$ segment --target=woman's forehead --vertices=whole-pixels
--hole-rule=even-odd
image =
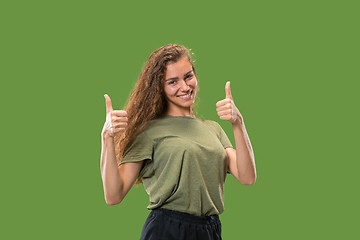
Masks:
[[[185,56],[178,61],[177,62],[168,64],[166,70],[166,79],[176,77],[180,77],[187,74],[188,72],[193,70],[192,67],[191,63],[189,61]]]

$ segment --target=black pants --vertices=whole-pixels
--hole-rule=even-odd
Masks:
[[[194,216],[189,214],[176,211],[159,208],[151,211],[143,227],[140,240],[217,240],[221,239],[221,223],[218,215],[206,216]]]

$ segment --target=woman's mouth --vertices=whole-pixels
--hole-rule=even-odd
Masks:
[[[191,90],[188,94],[179,96],[178,97],[184,100],[188,100],[191,99],[192,94],[193,90]]]

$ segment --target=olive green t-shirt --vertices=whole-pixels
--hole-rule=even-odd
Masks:
[[[225,148],[232,146],[227,136],[221,127],[217,122],[209,120],[201,120],[197,118],[190,117],[165,115],[164,117],[149,121],[147,126],[143,132],[137,136],[125,152],[120,164],[145,160],[145,162],[139,174],[143,181],[144,187],[149,196],[150,203],[147,208],[154,209],[159,207],[182,212],[198,216],[207,216],[215,214],[221,214],[224,210],[224,185],[228,166]]]

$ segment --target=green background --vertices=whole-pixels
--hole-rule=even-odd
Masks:
[[[359,6],[356,1],[137,1],[131,3],[118,1],[0,1],[1,42],[0,47],[2,172],[1,177],[2,195],[1,199],[2,235],[9,239],[138,239],[147,215],[148,198],[142,186],[132,189],[121,204],[109,207],[105,202],[100,172],[101,130],[105,120],[105,92],[111,97],[114,109],[121,109],[133,87],[142,68],[151,52],[165,44],[174,43],[185,45],[195,53],[200,89],[199,113],[207,119],[218,121],[234,144],[231,125],[217,117],[215,103],[225,97],[225,82],[231,80],[231,90],[236,105],[244,117],[246,126],[254,151],[257,170],[256,185],[244,186],[228,175],[225,187],[225,210],[221,217],[224,239],[353,239],[358,236],[359,196],[357,172],[359,168],[358,140],[359,126],[359,39]]]

